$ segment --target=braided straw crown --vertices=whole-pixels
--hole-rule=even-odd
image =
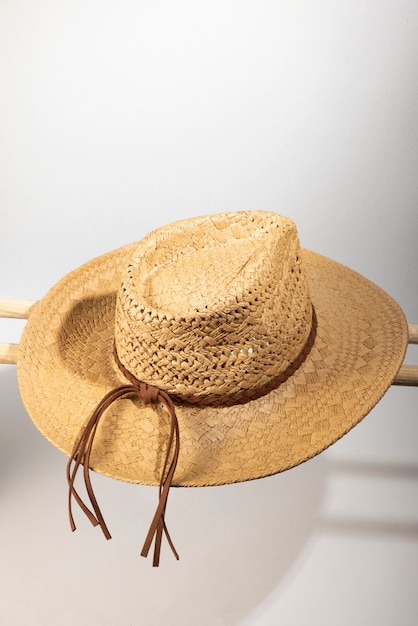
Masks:
[[[285,370],[299,355],[311,330],[312,310],[307,283],[300,264],[300,247],[295,224],[289,219],[273,213],[259,212],[237,212],[232,220],[220,214],[178,223],[151,233],[138,244],[123,277],[117,303],[115,321],[115,344],[120,361],[138,379],[161,388],[170,393],[197,395],[235,393],[244,389],[260,387]]]

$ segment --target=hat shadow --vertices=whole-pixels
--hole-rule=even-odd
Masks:
[[[114,319],[116,303],[116,293],[107,293],[102,295],[82,299],[73,306],[69,310],[62,320],[57,337],[57,349],[65,368],[71,375],[84,381],[88,384],[101,385],[108,388],[118,383],[115,373],[113,358],[114,330]]]
[[[169,510],[170,520],[174,520],[183,511],[183,528],[176,528],[175,533],[182,558],[189,563],[187,568],[181,569],[172,581],[174,593],[181,594],[186,585],[193,602],[187,606],[176,605],[160,616],[161,621],[175,615],[174,624],[189,624],[202,623],[202,615],[206,617],[205,624],[219,623],[228,625],[241,624],[291,572],[296,570],[302,553],[307,549],[319,515],[326,485],[326,464],[319,458],[280,474],[239,484],[182,490],[179,497],[175,494],[176,510]]]

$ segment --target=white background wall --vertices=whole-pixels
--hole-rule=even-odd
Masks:
[[[337,259],[373,279],[400,303],[410,321],[418,322],[416,277],[418,229],[418,5],[414,0],[220,1],[1,0],[0,5],[0,297],[38,298],[68,271],[96,255],[142,237],[149,230],[175,219],[223,210],[264,209],[286,214],[297,222],[302,245]],[[90,625],[257,626],[320,624],[324,626],[413,626],[418,621],[418,458],[417,389],[393,387],[359,427],[316,459],[285,474],[250,483],[226,487],[174,491],[169,506],[170,529],[182,556],[179,564],[165,550],[158,571],[138,555],[156,496],[152,489],[120,483],[98,476],[95,483],[114,537],[109,543],[81,519],[77,533],[71,535],[66,518],[65,458],[40,436],[21,406],[13,365],[0,367],[0,588],[0,622],[8,626]],[[2,321],[0,341],[18,339],[21,324]],[[418,351],[410,350],[409,360],[418,361]]]

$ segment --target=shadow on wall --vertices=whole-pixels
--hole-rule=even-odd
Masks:
[[[179,597],[185,588],[193,603],[178,609],[178,623],[238,624],[256,608],[294,567],[315,526],[315,521],[321,506],[322,497],[325,486],[324,465],[319,459],[284,474],[247,483],[216,488],[201,488],[194,496],[187,491],[182,493],[183,509],[190,511],[181,532],[181,543],[186,547],[184,557],[189,563],[187,580],[176,577],[173,588]],[[169,619],[169,612],[164,616]]]

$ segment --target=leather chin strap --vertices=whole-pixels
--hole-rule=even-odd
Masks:
[[[107,408],[120,397],[135,393],[144,404],[161,403],[165,405],[170,419],[170,431],[165,459],[159,487],[159,501],[141,552],[141,556],[147,557],[152,544],[155,538],[153,565],[158,568],[160,557],[162,538],[164,533],[176,559],[180,559],[165,524],[165,514],[168,496],[178,460],[180,448],[180,440],[179,427],[174,402],[198,406],[229,406],[245,403],[267,394],[288,379],[301,365],[308,355],[315,340],[317,325],[316,315],[312,305],[312,324],[309,336],[297,358],[282,372],[263,386],[253,389],[243,389],[234,394],[191,396],[169,393],[154,386],[137,380],[122,364],[114,347],[114,357],[118,366],[130,384],[122,385],[108,392],[99,403],[84,427],[74,447],[67,464],[68,498],[68,508],[71,531],[76,529],[72,511],[72,498],[74,498],[93,526],[100,526],[106,539],[112,539],[93,491],[90,476],[90,458],[94,440],[100,420]],[[93,511],[84,502],[74,487],[76,476],[82,464],[85,487]]]

